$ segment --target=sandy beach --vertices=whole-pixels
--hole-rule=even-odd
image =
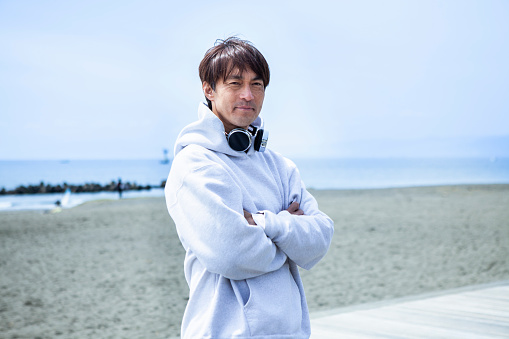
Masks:
[[[90,202],[58,213],[38,211],[0,212],[0,338],[165,338],[178,335],[188,293],[183,271],[184,252],[175,231],[175,227],[167,212],[163,197]],[[499,281],[509,279],[509,185],[481,185],[477,186],[449,186],[368,190],[345,190],[313,191],[321,209],[335,221],[335,233],[330,250],[326,257],[310,271],[301,271],[311,312],[465,286]]]

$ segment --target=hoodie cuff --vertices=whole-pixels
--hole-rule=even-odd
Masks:
[[[284,210],[276,214],[269,211],[264,211],[264,217],[263,225],[261,225],[264,229],[265,234],[271,239],[273,239],[279,236],[284,223],[288,221],[288,217],[291,217],[291,215],[288,211]]]
[[[253,219],[257,225],[263,228],[265,228],[265,213],[263,212],[257,212],[256,214],[252,214]]]

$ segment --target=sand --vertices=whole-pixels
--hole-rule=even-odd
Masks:
[[[0,338],[165,338],[178,335],[182,316],[188,296],[188,288],[183,275],[184,253],[162,198],[147,198],[116,201],[95,201],[54,214],[32,211],[0,213]],[[370,190],[312,191],[322,209],[335,220],[335,233],[330,251],[324,259],[310,271],[301,271],[311,312],[465,286],[509,279],[509,185],[484,185]]]

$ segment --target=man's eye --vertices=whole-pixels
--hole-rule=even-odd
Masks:
[[[263,86],[263,83],[259,82],[254,83],[253,85],[258,87],[259,85],[259,87]]]

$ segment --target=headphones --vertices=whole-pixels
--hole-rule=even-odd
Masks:
[[[226,138],[229,145],[233,150],[240,152],[247,152],[253,143],[253,137],[254,139],[254,147],[255,151],[264,152],[266,148],[268,139],[268,132],[261,128],[257,128],[251,125],[250,125],[247,130],[243,128],[236,128],[228,133],[225,132]]]

